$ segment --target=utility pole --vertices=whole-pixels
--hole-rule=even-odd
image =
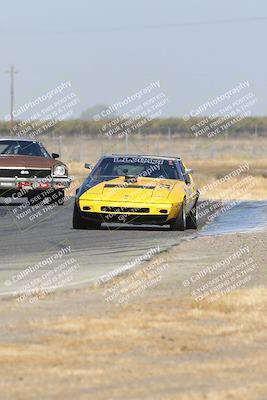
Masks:
[[[15,70],[13,65],[11,65],[10,69],[6,71],[10,76],[10,116],[11,130],[13,126],[14,117],[13,115],[14,107],[14,76],[17,72]]]

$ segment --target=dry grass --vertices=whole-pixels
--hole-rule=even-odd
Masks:
[[[241,315],[245,314],[246,319],[250,318],[253,313],[263,312],[266,308],[267,302],[267,289],[264,287],[258,287],[247,290],[236,291],[227,296],[222,297],[215,302],[207,302],[204,300],[201,302],[193,302],[191,306],[195,309],[201,310],[205,312],[216,311],[224,314],[233,313],[237,313]],[[263,321],[267,324],[267,319]]]
[[[223,138],[205,139],[198,138],[185,139],[174,135],[170,142],[166,136],[156,135],[141,136],[137,135],[130,135],[128,142],[128,153],[139,154],[155,154],[179,156],[190,162],[193,160],[219,160],[223,161],[226,159],[243,161],[244,159],[251,160],[264,159],[267,142],[267,138],[245,138],[224,140]],[[41,139],[50,152],[60,152],[63,159],[67,161],[95,162],[103,153],[126,153],[125,140],[124,138],[119,139],[115,137],[109,138],[102,136],[96,138],[90,137],[63,137],[61,144],[56,137],[54,140],[45,136]]]
[[[119,309],[113,308],[100,317],[89,315],[63,316],[54,320],[41,320],[25,323],[20,333],[24,330],[32,332],[32,339],[27,345],[23,344],[1,343],[0,348],[0,358],[6,370],[2,374],[1,396],[5,399],[52,399],[56,398],[85,399],[139,399],[143,398],[167,400],[176,399],[182,400],[197,399],[223,400],[228,399],[257,399],[267,391],[266,369],[267,297],[267,288],[241,290],[231,294],[212,304],[197,304],[188,299],[163,298],[146,304],[132,304]],[[19,395],[23,387],[23,396]]]

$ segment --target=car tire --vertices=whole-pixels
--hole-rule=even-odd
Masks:
[[[184,231],[186,228],[186,220],[185,207],[183,202],[178,213],[177,217],[170,222],[170,230],[173,231]]]
[[[78,207],[76,203],[76,201],[74,205],[73,216],[73,229],[86,229],[86,223],[82,218],[80,214],[79,208]]]
[[[197,218],[198,220],[197,213],[197,206],[196,204],[192,210],[191,210],[189,214],[186,218],[186,228],[189,229],[197,229]]]
[[[100,229],[101,225],[101,222],[97,222],[85,221],[82,217],[79,209],[76,203],[76,201],[74,205],[73,216],[73,229],[88,229],[86,228],[93,229]]]

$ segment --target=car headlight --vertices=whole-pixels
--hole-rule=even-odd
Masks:
[[[53,174],[55,176],[63,176],[67,174],[67,171],[65,166],[63,165],[57,165],[54,167]]]

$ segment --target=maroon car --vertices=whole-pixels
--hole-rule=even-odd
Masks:
[[[70,186],[71,180],[68,176],[68,170],[65,164],[58,160],[59,155],[55,153],[49,154],[41,142],[25,139],[6,138],[8,139],[0,139],[0,197],[6,197],[6,203],[11,203],[13,199],[19,199],[22,197],[27,197],[32,205],[47,197],[52,202],[62,205],[64,202],[64,189]]]

